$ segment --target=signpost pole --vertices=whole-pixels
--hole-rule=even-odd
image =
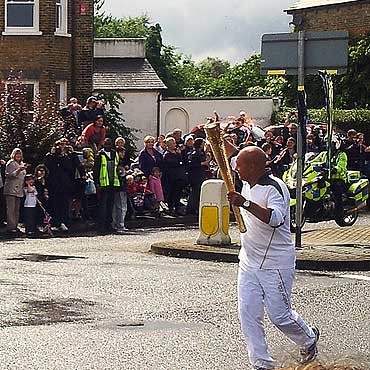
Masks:
[[[303,208],[302,203],[302,188],[303,166],[304,165],[303,154],[302,129],[303,131],[302,122],[298,122],[297,139],[297,162],[296,185],[296,229],[295,248],[301,248],[302,220]],[[305,54],[305,39],[304,41],[305,36],[304,31],[299,31],[298,36],[298,91],[304,91],[305,65],[304,66]],[[300,109],[300,105],[298,105],[298,109]]]

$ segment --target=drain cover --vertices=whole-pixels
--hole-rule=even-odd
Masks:
[[[39,262],[43,262],[59,260],[78,259],[86,259],[86,257],[73,256],[53,255],[42,254],[38,254],[34,253],[36,254],[21,254],[17,257],[6,258],[8,259],[6,260],[18,260],[22,261]]]
[[[134,322],[136,321],[131,321],[133,322],[126,322],[118,324],[116,325],[119,327],[144,327],[144,322],[140,321]]]

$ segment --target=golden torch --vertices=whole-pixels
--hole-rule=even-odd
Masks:
[[[235,192],[235,187],[233,177],[231,169],[227,155],[223,136],[221,132],[220,126],[218,122],[213,122],[215,123],[210,123],[204,126],[205,131],[209,142],[211,146],[213,153],[219,167],[220,173],[228,191],[229,192]],[[232,205],[232,208],[241,233],[245,233],[247,231],[245,226],[244,221],[241,215],[239,207]]]

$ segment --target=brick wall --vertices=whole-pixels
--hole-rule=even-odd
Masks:
[[[40,0],[40,30],[43,34],[39,36],[11,36],[1,35],[5,28],[4,12],[5,8],[5,0],[0,0],[0,79],[6,79],[11,69],[22,72],[25,79],[38,80],[42,97],[47,97],[55,88],[55,80],[68,80],[68,96],[73,95],[83,98],[91,93],[92,89],[93,47],[93,0],[68,0],[68,31],[73,37],[55,36],[55,0]],[[88,7],[88,15],[80,15],[80,5],[83,1]]]
[[[351,37],[360,37],[370,33],[370,1],[362,1],[361,3],[347,4],[308,9],[293,11],[288,11],[288,14],[300,15],[303,19],[303,23],[299,30],[310,31],[323,31],[346,30],[349,32]]]
[[[93,85],[93,49],[94,45],[93,28],[93,15],[94,11],[93,0],[72,0],[74,13],[74,16],[72,20],[72,32],[74,36],[73,39],[72,51],[74,60],[72,72],[75,83],[72,93],[78,97],[85,98],[92,93]],[[86,14],[81,16],[80,12],[82,2],[86,7]]]

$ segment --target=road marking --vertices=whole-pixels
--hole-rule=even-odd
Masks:
[[[347,275],[338,275],[339,278],[344,278],[356,280],[369,281],[370,283],[370,276],[359,275],[349,274]]]

